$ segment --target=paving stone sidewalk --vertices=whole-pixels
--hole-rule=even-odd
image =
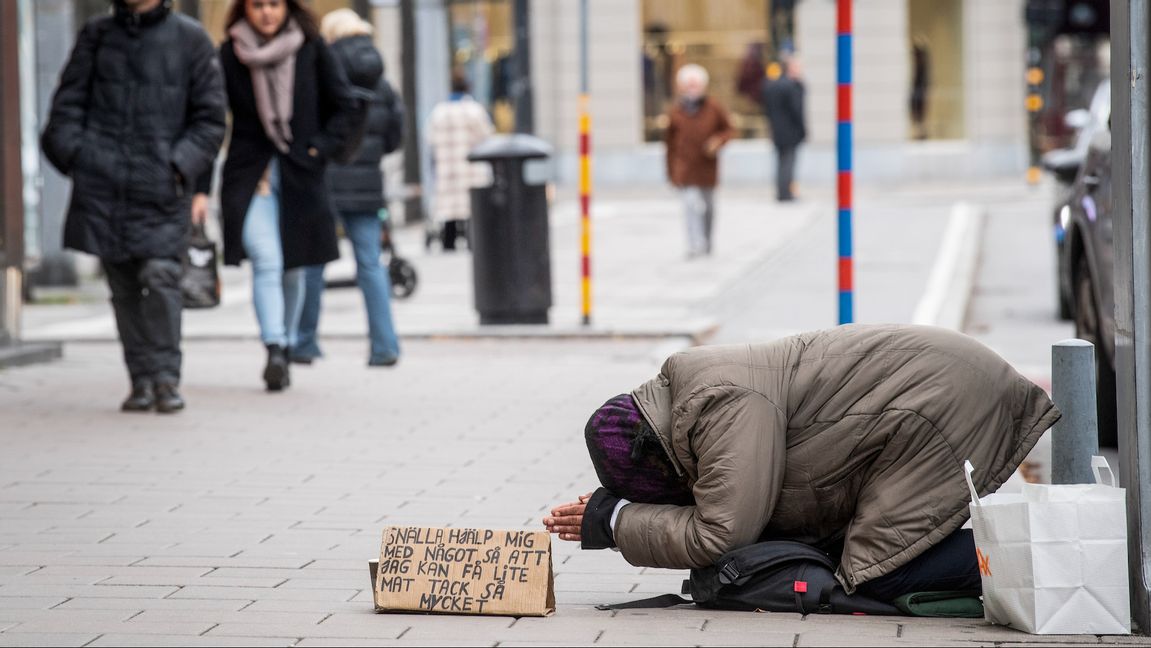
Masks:
[[[551,505],[590,489],[596,480],[583,445],[582,427],[593,408],[652,375],[668,348],[648,342],[463,341],[407,343],[402,364],[394,370],[367,370],[357,341],[328,343],[328,359],[296,372],[289,392],[269,395],[260,390],[261,349],[250,341],[191,342],[186,347],[185,391],[191,408],[179,416],[127,415],[114,411],[124,385],[117,346],[103,343],[71,345],[63,361],[0,372],[0,607],[0,645],[254,645],[287,646],[376,645],[1021,645],[1128,642],[1146,643],[1145,638],[1035,637],[970,621],[830,617],[719,612],[688,609],[607,613],[592,606],[676,591],[685,573],[630,567],[614,552],[580,552],[567,542],[555,545],[558,610],[554,618],[487,618],[373,614],[365,563],[378,553],[381,527],[392,523],[539,529],[538,520]]]
[[[0,372],[0,645],[967,645],[1151,644],[1142,637],[1035,637],[971,621],[831,617],[717,612],[692,609],[603,613],[593,606],[677,591],[685,573],[630,567],[615,552],[581,552],[567,542],[554,546],[558,613],[546,619],[373,614],[365,562],[378,554],[381,527],[391,524],[535,528],[549,507],[591,489],[596,481],[581,436],[586,417],[602,402],[652,376],[668,353],[686,343],[684,323],[742,308],[729,288],[754,270],[777,273],[772,287],[795,313],[772,313],[765,332],[826,319],[835,277],[802,269],[833,265],[830,202],[816,197],[795,208],[777,208],[754,193],[722,196],[717,259],[689,262],[682,256],[682,220],[672,195],[619,196],[604,202],[597,224],[597,317],[605,334],[644,331],[672,337],[640,339],[443,339],[443,335],[475,330],[468,255],[425,254],[418,229],[402,233],[401,250],[419,261],[422,284],[416,298],[395,304],[404,357],[395,371],[364,368],[363,312],[357,290],[331,291],[325,306],[325,360],[294,371],[292,388],[285,394],[265,395],[258,380],[263,360],[246,294],[246,270],[230,271],[226,305],[216,311],[189,314],[184,389],[191,409],[175,417],[117,413],[126,383],[100,286],[89,302],[29,308],[25,322],[29,337],[78,339],[58,362]],[[925,280],[955,188],[928,188],[888,202],[862,197],[859,280],[871,321],[906,321]],[[556,330],[574,327],[578,317],[575,213],[562,201],[553,218]],[[789,263],[826,239],[825,262]],[[884,230],[902,236],[899,256],[885,249]],[[1016,196],[1016,188],[1002,186],[972,195]]]

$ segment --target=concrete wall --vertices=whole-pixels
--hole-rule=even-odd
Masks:
[[[589,63],[593,142],[598,150],[629,149],[641,144],[642,110],[640,7],[638,0],[589,0]],[[563,150],[574,150],[577,146],[580,34],[579,2],[575,0],[536,0],[532,5],[533,53],[532,70],[537,112],[537,132]]]

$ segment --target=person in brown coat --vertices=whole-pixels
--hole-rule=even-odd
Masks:
[[[680,191],[687,217],[688,257],[711,254],[714,217],[714,189],[717,184],[719,151],[734,134],[726,109],[706,94],[709,73],[702,67],[691,63],[679,68],[676,79],[679,98],[669,111],[666,141],[667,172],[670,183]]]
[[[849,594],[859,590],[875,599],[890,600],[910,592],[979,589],[980,581],[973,538],[962,526],[969,516],[964,460],[978,467],[973,479],[981,496],[995,491],[1012,475],[1039,438],[1061,415],[1046,394],[984,345],[960,333],[935,327],[887,325],[848,325],[764,343],[694,348],[669,357],[658,376],[629,393],[611,399],[593,415],[584,432],[602,489],[554,509],[543,524],[562,539],[580,541],[585,549],[617,547],[631,565],[679,569],[709,566],[727,552],[764,540],[790,539],[821,548],[840,560],[836,577]]]

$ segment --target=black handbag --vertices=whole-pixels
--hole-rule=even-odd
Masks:
[[[203,225],[194,225],[188,246],[183,256],[183,273],[180,284],[184,308],[191,309],[213,308],[220,304],[221,296],[221,287],[218,268],[218,253],[216,244],[208,238]]]

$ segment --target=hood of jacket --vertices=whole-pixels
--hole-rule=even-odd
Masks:
[[[357,35],[340,39],[331,45],[331,49],[341,64],[350,82],[359,87],[371,89],[375,87],[384,74],[385,69],[383,60],[373,43],[371,36],[365,35]]]

